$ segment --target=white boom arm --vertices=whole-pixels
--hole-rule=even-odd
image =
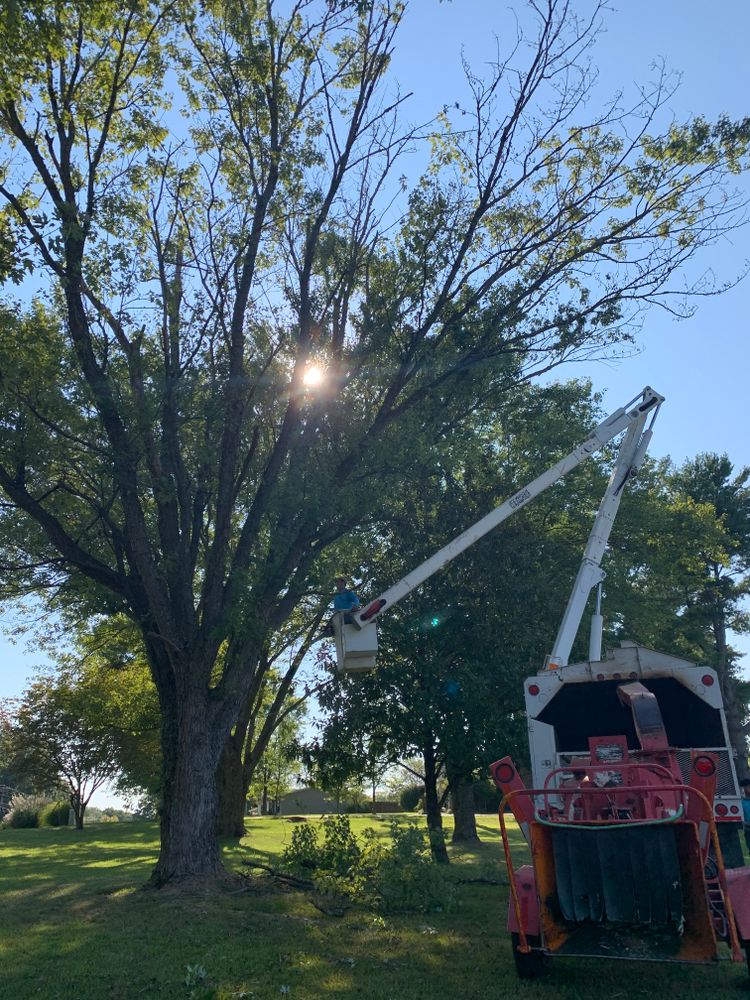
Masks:
[[[624,431],[623,448],[587,547],[586,568],[591,564],[591,581],[585,594],[601,577],[592,572],[602,557],[613,518],[618,506],[622,487],[642,459],[651,436],[650,428],[644,435],[643,428],[650,414],[655,414],[664,398],[648,386],[642,392],[599,424],[581,444],[560,461],[457,537],[383,593],[362,610],[333,616],[337,645],[338,670],[364,670],[373,667],[377,645],[374,623],[383,611],[392,607],[457,556]],[[573,603],[572,597],[566,615],[564,639],[559,634],[553,655],[559,656],[578,612],[571,646],[586,604]],[[585,586],[589,578],[582,579],[583,565],[576,584],[578,590]]]
[[[605,574],[601,565],[612,527],[626,483],[637,474],[652,438],[652,425],[662,398],[651,414],[641,406],[639,415],[634,419],[621,442],[617,460],[588,538],[581,564],[558,631],[551,655],[547,659],[546,667],[554,668],[567,665],[591,589],[603,581]],[[601,655],[601,617],[599,604],[597,604],[596,620],[592,627],[590,658],[599,659]],[[651,418],[648,429],[643,430],[650,414]]]

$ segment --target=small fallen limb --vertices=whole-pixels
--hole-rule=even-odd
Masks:
[[[498,886],[506,884],[508,883],[501,878],[494,879],[482,877],[470,878],[462,878],[450,879],[458,884],[476,884]]]
[[[249,868],[265,871],[277,879],[300,889],[314,890],[314,883],[310,880],[302,879],[286,873],[281,872],[263,863],[250,860],[243,860],[242,864]]]

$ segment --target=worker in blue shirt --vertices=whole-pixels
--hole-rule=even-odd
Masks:
[[[340,576],[335,578],[336,592],[333,599],[333,604],[334,612],[342,611],[347,612],[353,611],[360,608],[360,603],[356,593],[347,587],[347,578]],[[334,636],[333,622],[332,618],[324,628],[322,634],[325,638]],[[344,615],[344,622],[350,623],[351,615]]]
[[[750,852],[750,779],[744,779],[740,782],[743,792],[743,798],[742,802],[743,812],[744,834],[748,852]]]
[[[335,611],[349,611],[357,609],[361,606],[356,593],[352,590],[347,588],[347,579],[341,575],[335,579],[336,589],[336,593],[333,600],[333,606]]]

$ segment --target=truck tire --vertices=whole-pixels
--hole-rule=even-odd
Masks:
[[[528,953],[523,953],[518,950],[520,939],[518,932],[512,932],[511,937],[513,954],[516,971],[519,978],[524,979],[535,979],[542,975],[546,964],[545,960],[546,956],[541,951],[535,950]],[[541,948],[541,939],[535,935],[526,935],[526,941],[533,948]]]

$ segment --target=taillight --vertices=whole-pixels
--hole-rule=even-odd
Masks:
[[[702,684],[707,687],[713,686],[714,682],[714,677],[708,674],[704,674],[701,679]]]
[[[533,696],[537,696],[539,694],[540,690],[539,686],[535,684],[531,684],[528,688],[528,693]]]
[[[515,770],[513,766],[507,763],[500,763],[494,769],[494,776],[496,781],[500,784],[507,784],[511,782],[515,775]]]
[[[712,758],[702,755],[696,756],[693,762],[693,766],[696,773],[702,777],[709,777],[714,774],[716,770],[716,766]]]
[[[723,817],[728,814],[728,808],[724,803],[720,803],[715,806],[715,812],[717,816]]]

